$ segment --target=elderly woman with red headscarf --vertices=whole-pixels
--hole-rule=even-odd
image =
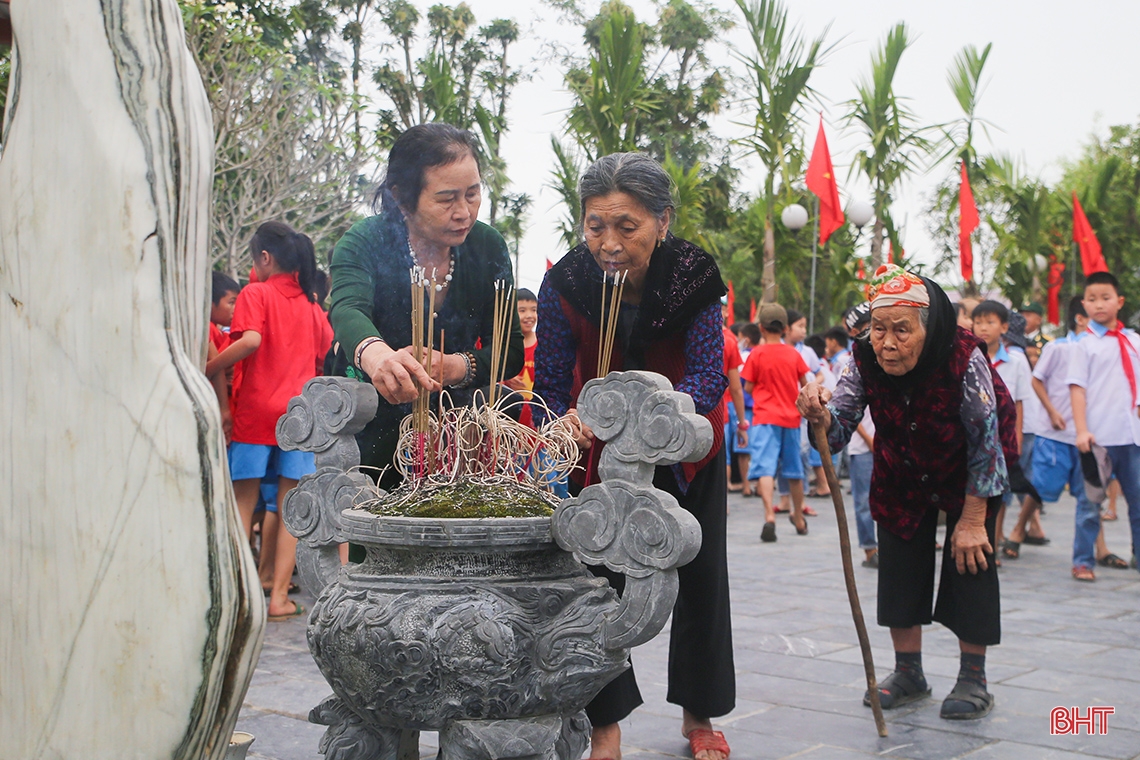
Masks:
[[[961,664],[956,685],[941,705],[943,719],[976,719],[988,714],[995,700],[986,687],[984,664],[987,647],[1000,643],[999,588],[993,553],[996,514],[1009,482],[1006,460],[1016,462],[1015,411],[1008,392],[991,368],[979,338],[957,326],[954,307],[937,283],[888,264],[877,271],[868,290],[871,312],[869,335],[853,342],[852,357],[831,394],[815,383],[802,390],[797,406],[809,421],[824,428],[833,451],[845,446],[869,407],[876,429],[870,500],[871,512],[879,527],[878,623],[890,628],[896,656],[896,670],[878,685],[883,708],[891,708],[931,695],[921,665],[922,626],[938,620],[960,639]],[[940,510],[946,513],[946,536],[936,604],[934,600],[936,532]]]

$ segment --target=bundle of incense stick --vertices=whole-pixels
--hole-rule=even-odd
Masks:
[[[430,378],[432,371],[434,339],[435,300],[436,291],[423,268],[413,267],[410,272],[412,293],[411,330],[413,357],[423,366]],[[416,462],[421,475],[426,474],[427,457],[429,449],[427,435],[430,429],[430,390],[421,387],[413,404],[413,426],[418,435]]]
[[[506,359],[515,309],[514,287],[504,280],[496,280],[495,285],[495,296],[494,301],[491,362],[491,382],[489,392],[489,404],[493,407],[497,401],[499,385],[503,382],[506,369]]]
[[[607,298],[607,284],[609,280],[603,272],[601,307],[599,317],[599,327],[600,333],[597,372],[597,377],[602,377],[608,373],[612,357],[613,344],[616,336],[620,304],[626,280],[627,271],[615,272]],[[607,299],[609,303],[607,313]]]

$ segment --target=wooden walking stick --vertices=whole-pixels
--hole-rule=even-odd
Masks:
[[[871,649],[854,577],[850,540],[844,504],[837,476],[834,469],[826,431],[822,425],[811,424],[811,426],[831,495],[836,514],[843,568],[849,602],[860,646],[875,723],[880,737],[887,737],[888,733],[882,710],[880,697]]]

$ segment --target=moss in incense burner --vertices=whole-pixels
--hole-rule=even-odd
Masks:
[[[479,483],[467,480],[442,484],[422,483],[412,486],[403,486],[368,508],[372,513],[385,516],[435,518],[539,517],[552,515],[556,502],[553,495],[520,483]]]

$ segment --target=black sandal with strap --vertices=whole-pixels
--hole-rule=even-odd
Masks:
[[[890,709],[928,697],[932,692],[928,686],[924,691],[917,682],[907,672],[895,670],[877,686],[880,692],[880,704],[883,709]],[[868,691],[863,698],[863,704],[871,707],[871,699]]]
[[[940,714],[943,719],[954,720],[970,720],[982,718],[990,712],[995,702],[994,697],[981,685],[973,681],[958,680],[951,692],[943,701]]]

